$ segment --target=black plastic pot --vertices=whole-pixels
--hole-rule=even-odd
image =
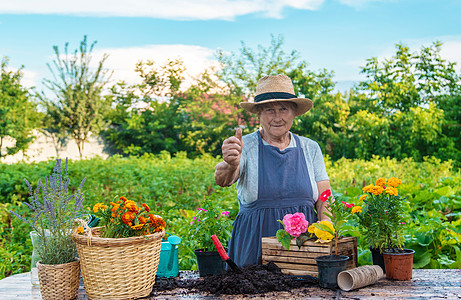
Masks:
[[[347,261],[349,260],[349,256],[337,255],[328,255],[326,256],[322,256],[315,258],[318,268],[318,273],[319,283],[320,287],[324,288],[333,289],[338,289],[339,287],[337,283],[337,277],[340,272],[347,269]]]
[[[378,265],[382,268],[384,273],[385,273],[385,265],[384,258],[382,253],[380,253],[380,250],[376,248],[372,248],[370,245],[370,249],[372,256],[373,265]]]
[[[194,250],[195,256],[196,254],[198,267],[200,277],[203,277],[213,275],[220,274],[224,272],[226,267],[226,263],[222,259],[217,251],[208,251],[205,249],[198,249]]]

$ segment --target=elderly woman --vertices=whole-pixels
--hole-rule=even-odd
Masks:
[[[236,182],[240,211],[233,225],[232,235],[229,245],[229,255],[239,266],[243,266],[261,263],[261,238],[275,235],[282,226],[277,220],[282,220],[285,215],[302,212],[310,223],[328,219],[323,213],[326,209],[323,202],[317,201],[320,194],[331,187],[320,148],[316,141],[290,133],[294,118],[307,112],[312,106],[312,101],[304,98],[296,98],[290,78],[285,75],[276,76],[266,76],[260,79],[257,86],[254,102],[242,102],[239,106],[250,112],[258,115],[262,129],[242,137],[242,129],[237,129],[235,136],[227,138],[222,145],[223,161],[217,164],[215,171],[215,182],[221,186],[230,186]]]

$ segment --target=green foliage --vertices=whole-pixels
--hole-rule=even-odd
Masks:
[[[162,216],[167,223],[166,231],[184,239],[179,248],[180,269],[196,269],[194,246],[188,239],[191,219],[202,204],[207,200],[224,210],[230,211],[230,220],[234,219],[238,211],[238,205],[235,187],[221,188],[214,183],[214,167],[221,159],[205,155],[189,160],[184,152],[173,156],[165,152],[158,155],[145,155],[141,157],[127,157],[113,156],[105,160],[100,158],[69,162],[70,186],[78,186],[79,182],[73,180],[87,176],[84,193],[84,204],[86,211],[90,212],[94,204],[112,199],[116,195],[124,195],[130,199],[138,199],[148,204],[154,213]],[[421,267],[428,268],[455,268],[451,261],[458,262],[460,253],[457,249],[461,230],[461,223],[459,214],[461,197],[461,173],[453,170],[453,163],[434,158],[425,158],[423,162],[417,162],[411,158],[400,160],[374,156],[369,161],[342,159],[333,162],[327,157],[325,161],[331,184],[337,194],[341,194],[341,201],[360,205],[358,199],[362,192],[362,187],[374,182],[374,178],[396,176],[403,182],[398,191],[407,198],[410,216],[404,227],[404,235],[408,248],[417,243],[417,233],[421,243],[426,244],[425,238],[421,237],[422,233],[431,237],[433,242],[426,246],[415,247],[415,261],[420,261],[417,266],[423,265],[425,256],[431,255],[431,262]],[[13,210],[21,214],[26,213],[27,206],[18,204],[28,200],[28,190],[22,178],[38,178],[46,176],[52,172],[54,161],[27,164],[23,163],[8,165],[0,163],[0,202],[5,203],[7,210]],[[0,263],[6,271],[5,276],[14,273],[19,273],[29,269],[31,249],[28,240],[29,227],[4,211],[0,227],[1,234],[0,244],[9,254],[4,256],[12,258]],[[343,236],[358,236],[359,264],[371,264],[371,255],[367,244],[358,231],[357,221],[350,220],[342,226]],[[224,237],[221,242],[227,241]]]
[[[37,95],[41,100],[42,104],[46,110],[45,127],[53,128],[50,132],[57,132],[59,137],[69,134],[73,137],[79,149],[80,157],[83,157],[84,145],[90,134],[97,134],[105,125],[103,121],[104,113],[111,106],[102,95],[103,88],[108,83],[108,71],[103,68],[104,62],[109,57],[105,53],[102,59],[98,62],[96,70],[90,68],[92,58],[91,54],[96,43],[95,41],[89,45],[85,35],[80,44],[79,48],[72,53],[68,52],[68,43],[65,44],[63,56],[60,52],[58,46],[53,47],[56,57],[52,65],[46,64],[53,75],[53,79],[44,79],[43,83],[54,95],[57,99],[49,99],[47,95],[43,92]]]
[[[381,251],[393,251],[402,247],[404,243],[403,230],[403,225],[407,219],[405,217],[408,207],[404,205],[404,199],[398,193],[396,188],[398,184],[386,183],[383,178],[379,178],[384,182],[375,185],[368,185],[362,189],[367,193],[362,198],[361,205],[363,211],[356,214],[358,218],[359,229],[367,243],[372,247]],[[385,184],[387,188],[382,188]]]
[[[36,104],[32,101],[28,90],[21,85],[22,74],[21,69],[15,72],[7,70],[9,58],[5,57],[0,60],[0,159],[8,155],[13,155],[20,151],[25,151],[34,139],[32,131],[38,124],[40,116],[36,109]],[[15,140],[15,145],[11,147],[6,147],[6,153],[3,152],[3,143],[7,138],[11,138]]]
[[[214,251],[216,250],[210,236],[215,234],[226,249],[228,241],[231,236],[232,225],[232,221],[229,216],[230,212],[223,209],[218,206],[219,204],[209,199],[207,199],[201,203],[195,214],[191,219],[189,232],[187,239],[189,242],[189,246],[194,249],[204,249],[210,251]]]

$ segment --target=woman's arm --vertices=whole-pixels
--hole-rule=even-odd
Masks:
[[[328,208],[326,206],[326,202],[323,202],[319,200],[316,203],[317,216],[318,220],[318,221],[322,221],[326,220],[331,222],[330,218],[324,214],[322,213],[324,212],[328,212]],[[325,180],[317,182],[318,194],[321,195],[321,193],[328,189],[331,189],[330,182],[329,180]]]
[[[235,135],[228,138],[224,141],[222,147],[223,161],[217,164],[215,168],[215,182],[220,186],[225,187],[230,186],[238,180],[240,169],[240,162],[241,154],[243,147],[242,134],[242,130],[238,128]]]
[[[239,177],[240,167],[239,165],[235,167],[231,165],[224,161],[223,161],[219,163],[218,163],[215,168],[215,181],[219,186],[224,187],[230,186],[237,181],[238,177]]]

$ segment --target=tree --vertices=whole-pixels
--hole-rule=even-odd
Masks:
[[[334,89],[333,73],[326,70],[321,70],[317,72],[312,71],[308,68],[309,64],[305,61],[300,59],[299,53],[293,49],[288,55],[283,49],[284,38],[280,35],[277,37],[271,36],[271,41],[268,47],[258,45],[257,50],[250,49],[243,41],[239,56],[235,53],[227,54],[222,50],[217,53],[218,59],[223,67],[219,73],[220,79],[227,84],[232,94],[243,97],[244,101],[254,96],[258,80],[263,76],[270,75],[285,74],[291,78],[294,86],[295,94],[301,97],[307,97],[314,101],[314,107],[317,96],[329,94]],[[251,132],[256,128],[254,115],[248,113],[244,110],[241,117],[246,123],[246,131]],[[310,135],[309,128],[302,128],[296,127],[299,132]]]
[[[96,68],[91,67],[92,54],[96,41],[89,45],[85,35],[79,46],[73,53],[69,53],[68,47],[69,43],[66,43],[64,49],[64,55],[61,54],[57,46],[53,46],[56,57],[53,61],[53,65],[47,64],[48,67],[53,76],[53,80],[48,79],[44,79],[43,83],[54,95],[56,99],[49,99],[43,91],[39,96],[46,110],[46,124],[51,127],[56,128],[62,134],[71,134],[78,147],[80,156],[82,159],[84,151],[84,144],[88,139],[90,134],[98,134],[104,126],[104,114],[108,107],[110,107],[110,102],[102,95],[103,89],[108,82],[110,77],[109,71],[104,69],[103,67],[108,55],[104,54],[102,58],[97,64]]]
[[[159,153],[163,150],[173,153],[184,150],[181,140],[181,124],[188,122],[187,114],[181,110],[183,99],[180,91],[184,76],[185,68],[182,61],[178,60],[169,60],[163,65],[156,65],[155,61],[138,62],[135,69],[141,78],[143,83],[136,85],[128,85],[120,83],[113,87],[111,99],[115,104],[115,108],[110,114],[111,125],[104,133],[107,139],[111,141],[116,149],[126,154],[141,155],[145,153]]]
[[[31,99],[29,91],[21,85],[22,74],[21,69],[16,71],[11,71],[7,70],[9,58],[5,57],[1,60],[0,89],[0,158],[4,157],[8,155],[12,155],[20,151],[24,152],[35,138],[32,134],[32,130],[35,128],[39,121],[40,116],[36,109],[36,105]],[[6,154],[2,152],[3,143],[7,136],[15,140],[15,146],[6,148]]]

